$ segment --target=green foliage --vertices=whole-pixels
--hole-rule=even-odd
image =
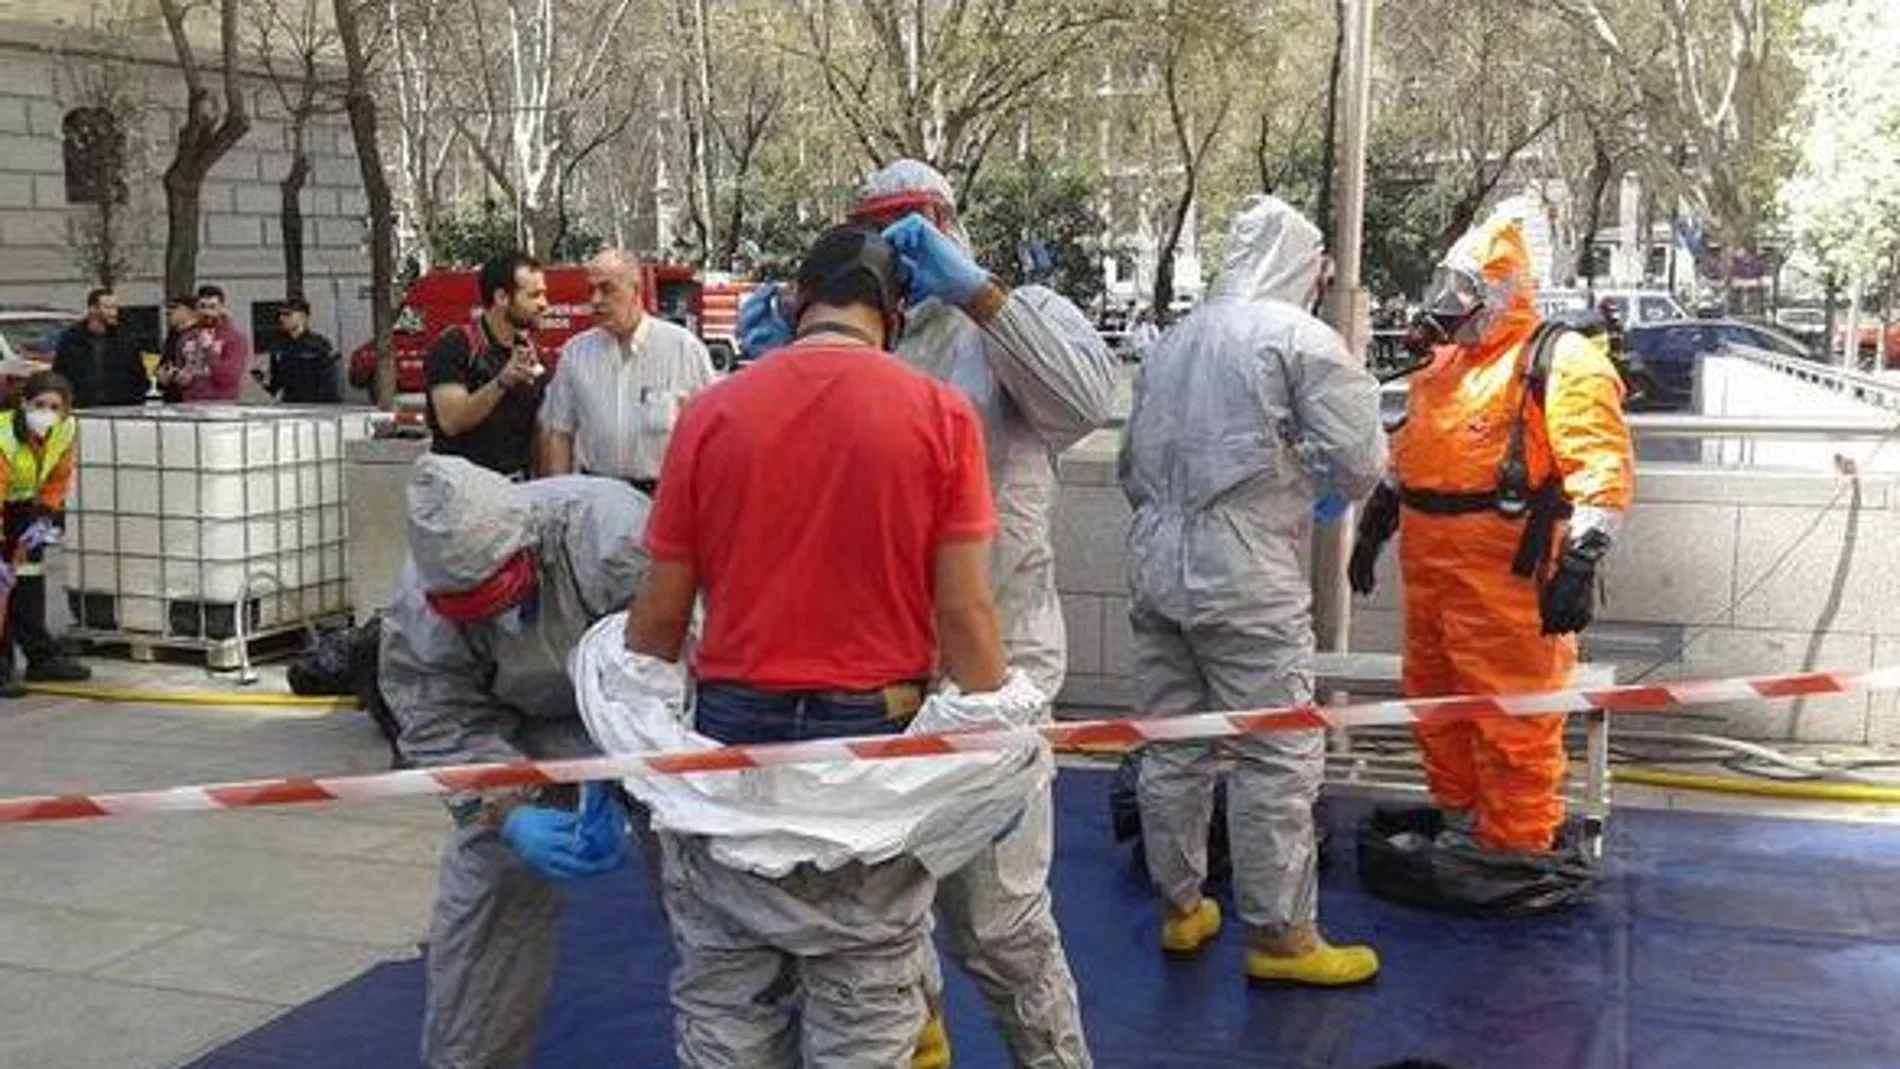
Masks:
[[[430,234],[430,241],[442,266],[475,267],[490,258],[521,247],[515,213],[510,206],[502,206],[491,200],[480,204],[466,203],[456,205],[438,215]],[[558,239],[547,257],[551,262],[570,263],[585,260],[605,247],[605,239],[570,222],[569,228]]]
[[[513,212],[499,207],[492,200],[480,204],[462,203],[440,212],[428,238],[442,266],[477,266],[491,257],[519,247],[518,234]]]
[[[1032,155],[1022,159],[993,164],[985,170],[978,193],[965,207],[963,218],[981,263],[1010,286],[1032,281],[1046,285],[1084,306],[1102,291],[1105,222],[1100,211],[1100,177],[1076,166],[1054,166]],[[1038,257],[1032,250],[1046,253],[1045,263],[1033,263]]]
[[[1368,171],[1368,184],[1365,200],[1363,277],[1370,294],[1381,299],[1400,294],[1411,300],[1420,297],[1442,252],[1439,237],[1443,214],[1442,199],[1432,184],[1418,179],[1409,166],[1396,166],[1375,161]]]

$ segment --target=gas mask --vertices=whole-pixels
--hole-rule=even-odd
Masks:
[[[848,224],[825,234],[814,248],[813,261],[823,254],[822,276],[808,277],[815,265],[810,259],[800,271],[791,308],[781,311],[786,322],[797,324],[808,301],[819,298],[834,282],[860,272],[871,276],[879,295],[878,304],[884,321],[885,335],[883,349],[893,350],[905,327],[905,296],[909,280],[901,259],[885,241],[876,227],[868,224]],[[846,248],[854,236],[858,239],[854,247]]]
[[[1430,339],[1432,344],[1474,345],[1482,339],[1489,317],[1485,314],[1488,308],[1487,287],[1481,278],[1466,270],[1441,265],[1435,270],[1431,286],[1427,294],[1420,322],[1427,332],[1436,336]]]

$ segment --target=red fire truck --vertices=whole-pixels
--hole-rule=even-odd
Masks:
[[[399,409],[420,409],[426,386],[424,362],[429,349],[443,332],[480,314],[482,303],[475,269],[444,269],[428,272],[405,290],[393,330]],[[706,288],[695,268],[684,265],[641,261],[640,280],[642,303],[648,312],[681,324],[714,346],[722,342],[733,353],[731,325],[724,325],[723,334],[707,330],[703,300]],[[545,269],[549,303],[535,340],[551,371],[557,367],[560,347],[572,336],[592,326],[589,286],[583,265],[552,265]],[[365,387],[373,380],[376,358],[373,343],[366,343],[351,353],[349,367],[352,384]]]

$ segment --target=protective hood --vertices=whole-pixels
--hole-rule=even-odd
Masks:
[[[920,160],[906,158],[894,161],[867,177],[861,185],[858,198],[849,213],[849,221],[881,225],[886,225],[935,202],[955,216],[957,205],[954,189],[947,178],[933,166]],[[944,230],[944,234],[967,250],[973,247],[967,232],[959,220]]]
[[[494,472],[457,457],[428,454],[419,459],[406,492],[409,547],[424,590],[430,592],[468,591],[484,583],[533,541],[532,506],[522,488]]]
[[[1255,195],[1243,203],[1230,225],[1220,275],[1212,289],[1213,295],[1258,300],[1278,300],[1304,308],[1312,298],[1319,275],[1324,244],[1322,233],[1292,206],[1271,195]]]
[[[1522,222],[1516,211],[1506,206],[1458,239],[1439,265],[1442,272],[1459,273],[1477,280],[1483,291],[1484,322],[1478,342],[1470,348],[1482,355],[1494,355],[1505,351],[1527,338],[1536,327],[1535,283]]]

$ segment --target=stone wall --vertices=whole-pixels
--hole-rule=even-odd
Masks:
[[[1817,668],[1855,670],[1900,664],[1900,481],[1886,474],[1853,480],[1840,475],[1712,469],[1648,463],[1639,469],[1639,502],[1606,569],[1607,602],[1585,643],[1588,660],[1617,663],[1623,680],[1647,671],[1650,679],[1705,678]],[[1101,432],[1062,458],[1063,494],[1055,530],[1058,571],[1071,646],[1065,705],[1114,709],[1129,705],[1129,633],[1123,545],[1129,514],[1114,476],[1115,432]],[[1704,709],[1690,727],[1763,739],[1850,743],[1900,743],[1900,696],[1885,694]],[[1402,642],[1396,544],[1384,556],[1377,595],[1354,603],[1353,648],[1394,653]]]
[[[61,129],[64,113],[77,101],[76,74],[109,63],[149,102],[146,128],[129,132],[144,163],[125,210],[143,218],[147,242],[134,252],[134,274],[119,285],[121,304],[162,304],[165,211],[160,176],[168,163],[184,97],[184,85],[162,37],[125,41],[125,53],[107,57],[84,50],[73,30],[0,20],[0,304],[33,304],[78,309],[91,283],[73,254],[75,222],[87,209],[67,204]],[[198,279],[225,287],[241,327],[249,331],[251,302],[281,299],[284,294],[278,184],[289,168],[289,132],[277,92],[267,80],[248,79],[247,101],[253,121],[249,134],[214,167],[203,188]],[[307,284],[317,329],[343,346],[353,346],[367,337],[367,263],[364,232],[365,205],[347,121],[339,114],[315,118],[306,139],[315,166],[302,196]]]
[[[389,607],[406,553],[406,540],[404,491],[416,459],[430,447],[426,440],[403,439],[350,441],[345,450],[345,485],[347,489],[351,605],[359,622]]]

